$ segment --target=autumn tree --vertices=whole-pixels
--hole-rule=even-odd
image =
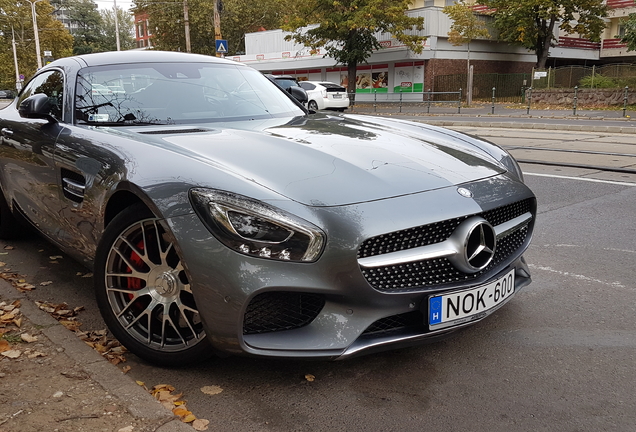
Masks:
[[[622,42],[627,44],[628,51],[632,51],[636,50],[636,13],[631,13],[627,18],[622,20],[621,24],[624,30],[624,35],[620,37],[621,41]]]
[[[468,78],[467,91],[467,103],[470,105],[472,98],[472,89],[470,71],[470,44],[472,40],[490,38],[490,33],[484,20],[479,18],[472,7],[472,1],[470,5],[464,0],[458,0],[455,4],[444,7],[442,11],[450,17],[453,22],[448,33],[448,41],[455,46],[467,44],[467,74]]]
[[[34,74],[37,69],[36,51],[30,2],[23,0],[0,0],[0,85],[5,89],[15,88],[15,71],[12,44],[12,38],[15,37],[19,73],[25,75],[27,80]],[[35,4],[41,52],[50,51],[55,59],[72,55],[73,38],[60,22],[54,19],[51,14],[54,9],[48,2],[42,1]]]
[[[296,7],[296,0],[223,0],[220,13],[222,38],[228,40],[228,55],[245,53],[245,33],[256,32],[259,28],[274,29],[280,28],[284,16]],[[136,10],[148,12],[153,44],[157,49],[172,51],[185,51],[184,9],[182,0],[159,2],[152,0],[134,0]],[[213,2],[209,0],[188,0],[189,23],[192,52],[211,55],[215,55],[215,37],[213,17]]]
[[[133,18],[130,12],[117,7],[117,25],[119,29],[120,50],[125,50],[134,49],[136,45],[134,37],[134,25]],[[101,28],[102,36],[100,49],[104,51],[113,51],[117,49],[116,40],[115,9],[107,9],[100,11],[101,19]]]
[[[537,60],[536,67],[540,69],[545,68],[550,48],[555,41],[555,30],[559,29],[566,34],[576,34],[594,41],[599,41],[601,34],[605,27],[603,18],[607,16],[607,8],[604,0],[478,0],[480,4],[487,6],[493,10],[494,24],[499,31],[499,39],[505,41],[517,44],[536,52]]]
[[[299,4],[299,16],[291,16],[282,28],[294,33],[286,38],[314,49],[324,48],[326,55],[333,58],[336,62],[347,66],[348,74],[348,92],[354,93],[356,84],[356,73],[357,65],[366,61],[374,51],[382,48],[376,37],[377,32],[389,33],[415,53],[421,53],[426,38],[415,34],[414,30],[423,30],[423,17],[410,17],[405,14],[413,0],[309,0]],[[306,28],[312,24],[318,24],[317,27]]]

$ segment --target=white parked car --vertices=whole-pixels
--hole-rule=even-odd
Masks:
[[[316,111],[326,109],[332,109],[340,111],[344,111],[349,105],[349,99],[346,88],[334,83],[328,82],[306,81],[300,81],[300,86],[305,89],[308,95],[308,109]]]

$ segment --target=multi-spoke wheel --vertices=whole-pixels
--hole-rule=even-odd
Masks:
[[[183,264],[162,222],[157,219],[142,205],[135,205],[120,213],[108,226],[98,249],[95,265],[96,295],[101,312],[111,331],[131,352],[153,363],[176,366],[208,358],[211,353]]]
[[[310,100],[308,104],[308,109],[314,111],[318,111],[319,109],[317,102],[313,100]]]

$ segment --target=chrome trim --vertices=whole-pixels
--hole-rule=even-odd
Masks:
[[[531,221],[533,216],[529,211],[515,218],[494,227],[497,238],[498,239],[505,237],[513,231],[515,231],[523,226],[527,224]]]
[[[455,242],[448,239],[442,242],[405,250],[367,257],[358,259],[359,266],[366,268],[372,268],[407,263],[431,259],[451,256],[459,253],[456,249]]]
[[[403,264],[438,258],[455,256],[463,253],[463,235],[460,242],[456,239],[455,233],[450,237],[442,242],[410,249],[362,258],[357,259],[359,265],[364,268],[373,268]],[[497,241],[530,222],[532,218],[532,214],[528,212],[494,227]]]
[[[69,179],[67,178],[63,178],[64,190],[70,194],[79,198],[84,198],[85,185]]]

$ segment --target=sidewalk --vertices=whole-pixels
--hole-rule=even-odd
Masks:
[[[192,432],[195,428],[182,422],[145,390],[48,314],[40,309],[5,280],[0,280],[0,386],[0,432],[40,432],[44,431],[85,432]]]

